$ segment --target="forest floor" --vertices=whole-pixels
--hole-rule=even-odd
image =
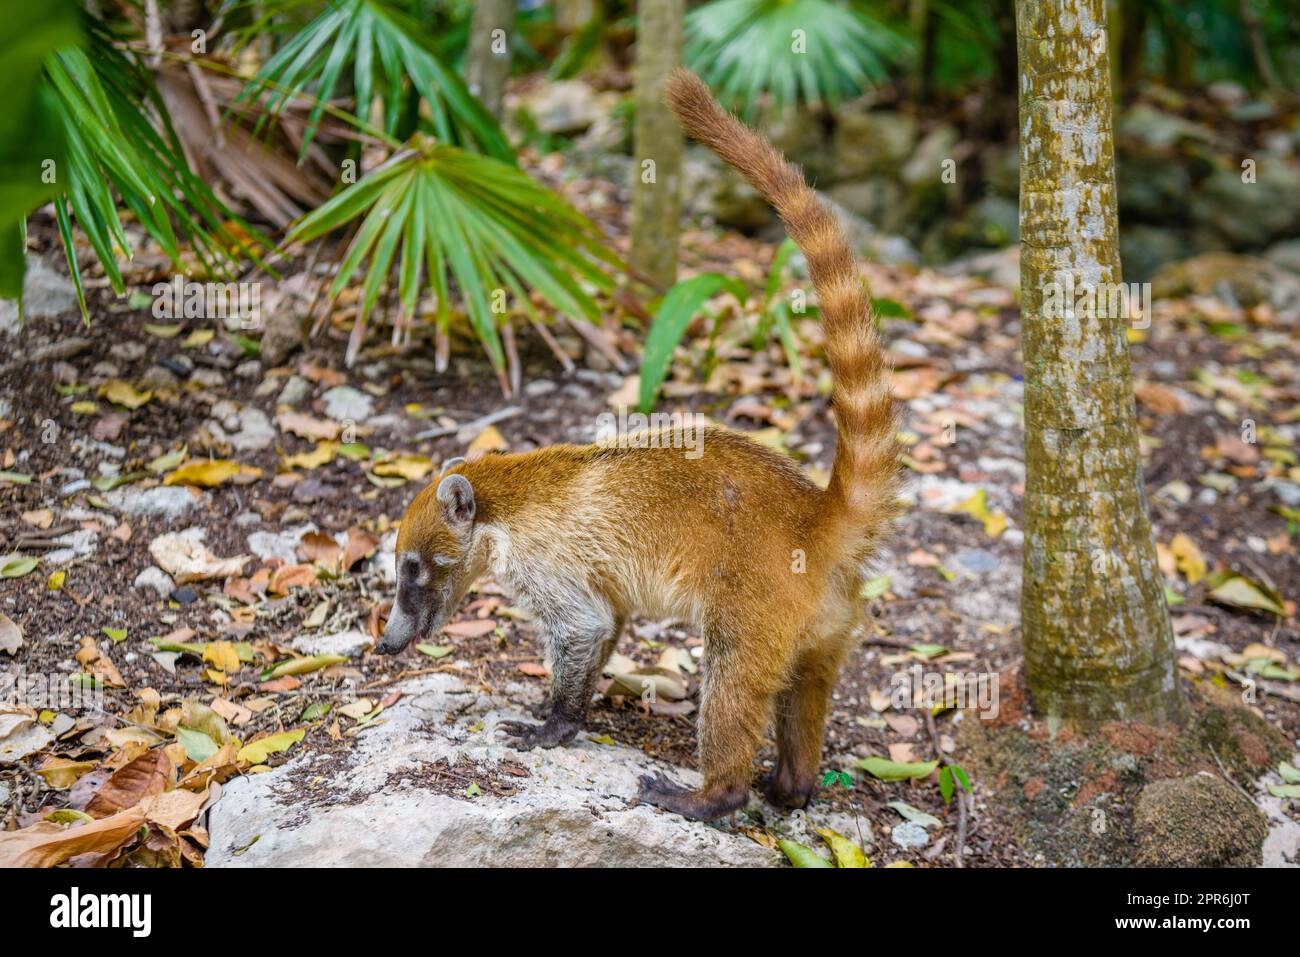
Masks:
[[[391,596],[392,528],[441,460],[470,451],[513,451],[594,439],[598,415],[635,396],[635,384],[573,335],[560,339],[579,361],[569,374],[530,328],[519,332],[525,389],[507,403],[472,342],[457,341],[449,373],[436,374],[427,349],[398,356],[375,339],[353,369],[343,367],[347,313],[280,367],[265,368],[217,325],[154,319],[144,299],[120,300],[95,292],[88,329],[74,312],[34,321],[6,343],[0,405],[0,575],[0,634],[4,668],[54,676],[87,672],[104,692],[104,712],[50,712],[0,730],[39,744],[16,765],[0,765],[0,799],[5,829],[29,826],[64,807],[104,816],[103,790],[114,772],[166,747],[183,783],[206,761],[216,780],[311,749],[344,752],[379,714],[401,676],[443,668],[489,688],[546,679],[534,629],[491,581],[481,583],[437,644],[389,658],[368,653],[380,603]],[[934,672],[1000,674],[1019,663],[1022,461],[1017,307],[1011,290],[976,277],[865,264],[892,351],[908,443],[910,506],[872,573],[872,621],[842,672],[827,729],[825,771],[871,756],[922,762],[955,743],[954,711],[939,714],[933,735],[921,712],[890,707],[891,681],[915,664]],[[1300,481],[1292,441],[1300,415],[1300,340],[1269,313],[1208,297],[1157,300],[1150,327],[1132,343],[1149,504],[1169,588],[1183,680],[1235,689],[1246,674],[1257,680],[1253,708],[1294,746],[1300,738],[1300,646],[1295,603],[1300,594]],[[788,452],[824,481],[835,446],[815,319],[800,322],[802,376],[795,376],[777,345],[751,350],[745,331],[757,314],[740,310],[709,352],[708,329],[694,327],[673,369],[661,408],[697,411]],[[635,620],[619,651],[639,665],[678,661],[685,697],[646,713],[635,700],[606,696],[593,707],[588,731],[678,765],[693,766],[699,636],[683,623]],[[955,842],[947,825],[921,848],[891,847],[900,800],[951,825],[956,812],[930,780],[886,783],[860,772],[815,797],[861,815],[897,860],[951,867]],[[691,232],[682,240],[685,271],[720,270],[762,289],[776,248],[735,234]],[[968,867],[1033,864],[1014,824],[988,808],[991,783],[976,779],[964,861]],[[202,529],[205,549],[190,549],[198,580],[136,582],[188,528]],[[624,236],[619,191],[607,183],[573,182],[563,188],[612,235]],[[193,824],[149,851],[153,863],[201,858],[203,829]],[[145,293],[169,271],[143,255],[133,267],[133,286]],[[610,324],[603,333],[634,369],[637,334]],[[216,753],[224,735],[267,742],[271,754]],[[212,745],[172,739],[178,726],[208,729]],[[520,411],[484,430],[473,423],[509,404]],[[199,463],[190,480],[163,484],[186,461]],[[1242,442],[1241,420],[1255,420],[1255,442]],[[1214,572],[1238,575],[1214,594]],[[1249,607],[1279,600],[1284,614]],[[271,737],[301,728],[301,741]]]

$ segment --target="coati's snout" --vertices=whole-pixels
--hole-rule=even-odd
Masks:
[[[374,649],[375,653],[395,655],[414,640],[423,640],[441,630],[450,618],[472,580],[467,546],[475,512],[474,492],[468,480],[461,474],[450,474],[420,494],[404,514],[398,537],[396,567],[397,593],[382,636]]]

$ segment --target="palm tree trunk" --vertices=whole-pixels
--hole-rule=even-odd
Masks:
[[[682,61],[684,0],[642,0],[638,5],[636,54],[634,152],[636,159],[630,264],[665,288],[675,282],[681,209],[682,135],[676,119],[663,101],[666,76]]]
[[[1022,618],[1027,680],[1038,712],[1086,726],[1111,720],[1182,721],[1186,709],[1177,677],[1171,630],[1146,509],[1127,338],[1127,313],[1099,295],[1089,309],[1085,293],[1106,293],[1120,284],[1105,0],[1018,0],[1021,154],[1021,298],[1025,393],[1026,480]]]

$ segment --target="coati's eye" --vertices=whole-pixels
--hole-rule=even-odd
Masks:
[[[402,576],[408,579],[416,579],[420,575],[421,567],[419,558],[412,555],[403,559],[402,564]]]

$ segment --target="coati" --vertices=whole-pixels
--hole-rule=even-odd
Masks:
[[[804,179],[766,140],[720,107],[697,75],[678,69],[667,82],[667,100],[688,133],[717,152],[770,202],[805,255],[819,300],[834,383],[832,400],[839,441],[827,489],[821,491],[791,460],[728,429],[705,430],[701,456],[670,447],[555,446],[526,453],[455,462],[413,501],[401,522],[397,543],[397,596],[377,651],[391,654],[445,624],[474,580],[489,572],[536,618],[553,671],[548,714],[543,723],[501,722],[511,744],[525,748],[565,745],[582,729],[597,678],[632,613],[690,620],[702,631],[705,650],[698,732],[702,788],[688,791],[660,775],[640,780],[640,799],[697,820],[722,817],[747,804],[754,754],[774,717],[779,761],[763,785],[771,802],[786,808],[805,806],[817,785],[828,697],[861,612],[860,569],[898,509],[899,463],[889,364],[879,342],[865,285],[837,224]]]

